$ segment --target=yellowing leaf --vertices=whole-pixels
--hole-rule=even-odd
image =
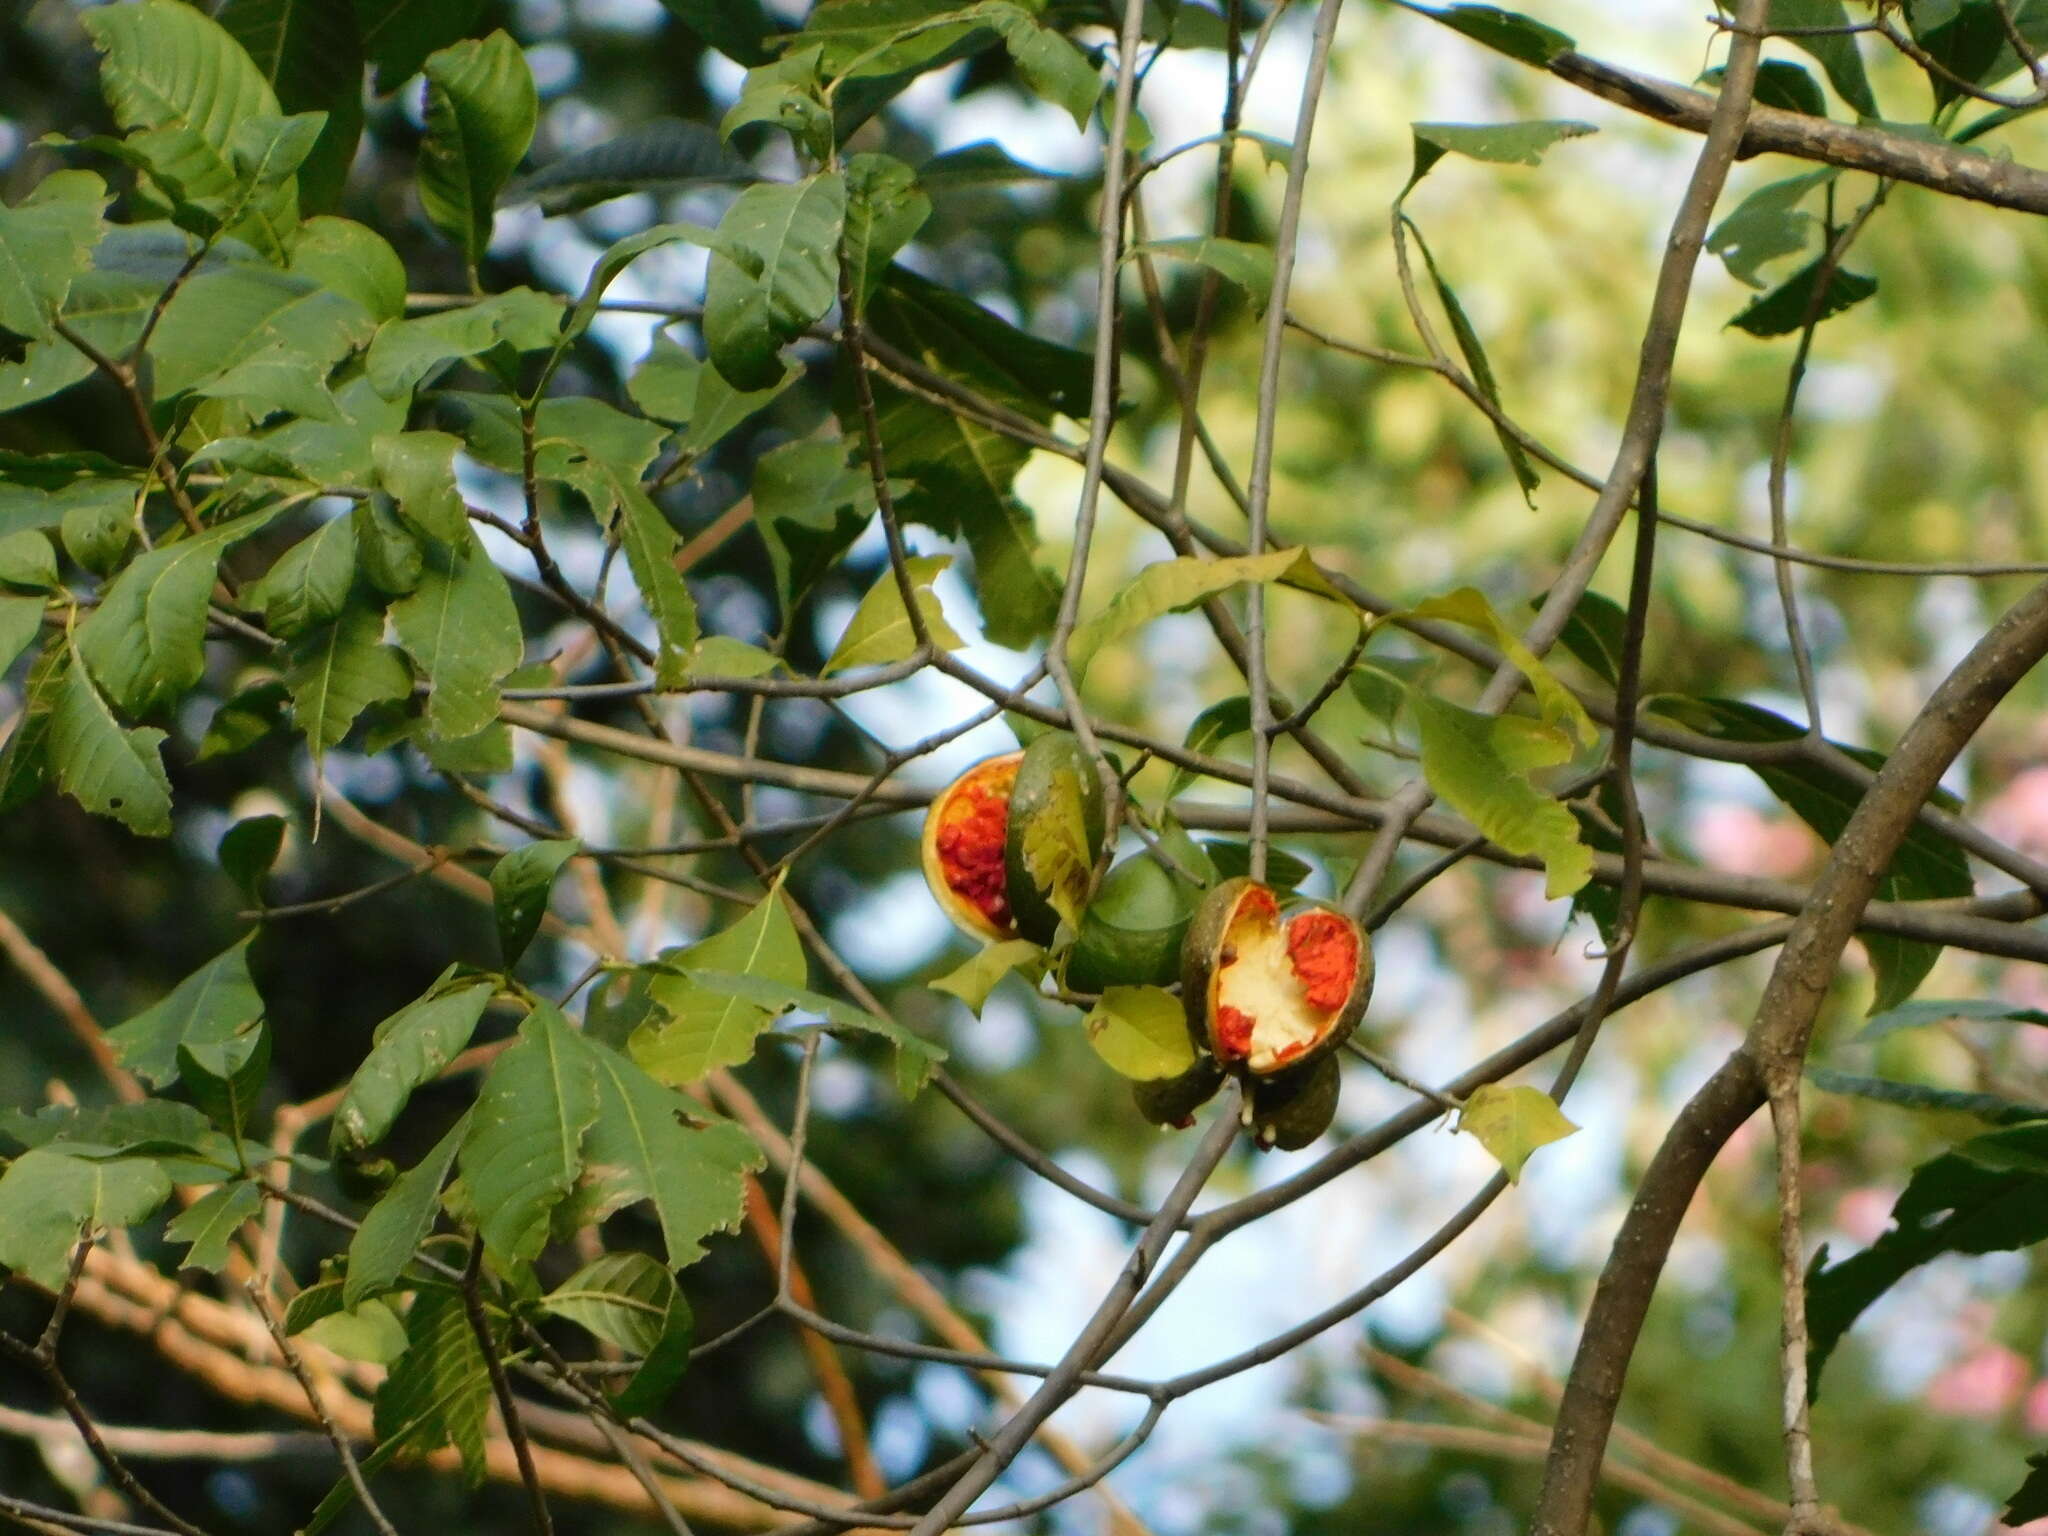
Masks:
[[[1083,1022],[1087,1038],[1099,1057],[1116,1072],[1133,1080],[1152,1081],[1177,1077],[1194,1065],[1194,1055],[1181,1000],[1160,987],[1109,987]]]
[[[1337,602],[1349,603],[1316,568],[1307,550],[1295,548],[1227,558],[1185,557],[1150,565],[1101,612],[1075,630],[1068,649],[1069,668],[1078,679],[1102,646],[1167,613],[1187,609],[1216,594],[1245,582],[1280,582]]]
[[[1432,791],[1508,853],[1542,858],[1546,872],[1546,894],[1554,899],[1576,892],[1592,878],[1593,854],[1582,840],[1578,821],[1563,804],[1534,785],[1521,771],[1541,762],[1543,739],[1531,734],[1548,729],[1533,722],[1508,723],[1511,717],[1489,717],[1449,704],[1417,689],[1410,692],[1410,704],[1418,726],[1423,774]]]
[[[916,637],[893,570],[884,572],[862,601],[820,675],[858,666],[890,664],[913,655],[916,650]],[[958,649],[964,642],[947,622],[930,584],[951,563],[950,557],[936,557],[910,557],[906,562],[917,608],[933,645],[946,650]]]
[[[1561,1113],[1553,1099],[1536,1087],[1489,1084],[1476,1089],[1465,1101],[1456,1129],[1474,1136],[1501,1165],[1510,1182],[1518,1182],[1521,1169],[1536,1149],[1571,1135],[1580,1128]]]
[[[1033,981],[1044,972],[1044,951],[1028,940],[1014,939],[987,946],[953,971],[931,982],[931,988],[957,996],[979,1017],[990,992],[999,981],[1013,970],[1021,970]]]
[[[1044,801],[1026,818],[1021,829],[1022,858],[1029,877],[1070,930],[1078,930],[1093,867],[1080,780],[1070,768],[1053,772]]]
[[[1485,634],[1528,679],[1545,723],[1568,727],[1584,745],[1592,745],[1598,733],[1583,706],[1530,650],[1477,589],[1466,587],[1421,603],[1409,611],[1407,617],[1456,623]]]

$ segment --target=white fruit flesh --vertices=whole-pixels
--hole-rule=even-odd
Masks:
[[[1228,929],[1212,983],[1211,1016],[1216,1022],[1216,1043],[1226,1062],[1243,1061],[1253,1074],[1267,1074],[1295,1060],[1321,1039],[1333,1019],[1329,1012],[1312,1006],[1290,960],[1285,927],[1255,897],[1241,904]]]

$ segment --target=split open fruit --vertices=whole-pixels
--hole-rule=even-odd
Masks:
[[[1331,1055],[1359,1023],[1371,991],[1373,965],[1369,941],[1357,922],[1334,908],[1308,902],[1284,917],[1274,890],[1242,876],[1219,884],[1205,899],[1189,929],[1182,951],[1183,1002],[1196,1046],[1212,1054],[1225,1070],[1260,1079],[1303,1067]]]
[[[970,936],[992,942],[1021,937],[1042,945],[1052,941],[1061,918],[1035,874],[1027,852],[1033,827],[1047,817],[1064,823],[1063,836],[1040,839],[1055,846],[1055,857],[1039,859],[1039,869],[1065,862],[1056,874],[1085,883],[1105,836],[1102,788],[1093,764],[1073,736],[1049,731],[1022,750],[986,760],[970,769],[933,800],[922,835],[922,865],[930,889],[949,918]]]

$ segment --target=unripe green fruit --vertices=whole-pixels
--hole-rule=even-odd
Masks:
[[[1025,833],[1034,818],[1053,810],[1060,777],[1070,774],[1079,793],[1087,859],[1091,866],[1105,840],[1105,808],[1101,782],[1094,763],[1075,737],[1065,732],[1048,732],[1034,739],[1023,751],[1009,799],[1010,813],[1005,849],[1008,898],[1017,934],[1040,945],[1051,944],[1061,919],[1026,867]]]
[[[1299,1150],[1315,1142],[1333,1123],[1342,1079],[1337,1057],[1328,1054],[1310,1064],[1258,1081],[1251,1090],[1250,1121],[1257,1145],[1262,1149]]]
[[[1163,1127],[1183,1129],[1192,1124],[1195,1111],[1215,1095],[1223,1081],[1224,1074],[1211,1057],[1202,1056],[1185,1072],[1173,1078],[1132,1082],[1133,1099],[1146,1121]]]
[[[1182,945],[1200,895],[1196,888],[1173,875],[1149,855],[1141,853],[1113,867],[1106,875],[1087,912],[1067,962],[1066,983],[1079,992],[1099,992],[1118,985],[1169,985],[1178,975]]]

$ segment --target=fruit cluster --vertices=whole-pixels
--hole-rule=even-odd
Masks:
[[[1058,817],[1083,840],[1078,867],[1091,873],[1106,839],[1101,787],[1093,765],[1072,736],[1048,732],[1024,750],[983,761],[935,798],[925,824],[922,864],[931,890],[950,918],[970,935],[994,943],[1021,937],[1041,946],[1065,942],[1063,979],[1073,989],[1096,993],[1112,987],[1179,985],[1194,1062],[1177,1076],[1133,1082],[1137,1108],[1154,1124],[1183,1127],[1232,1075],[1244,1083],[1246,1120],[1259,1146],[1298,1150],[1318,1138],[1334,1118],[1340,1082],[1337,1052],[1364,1014],[1374,977],[1370,941],[1355,919],[1328,905],[1284,900],[1272,886],[1238,876],[1202,892],[1147,851],[1108,870],[1077,921],[1066,926],[1047,886],[1044,820]]]

